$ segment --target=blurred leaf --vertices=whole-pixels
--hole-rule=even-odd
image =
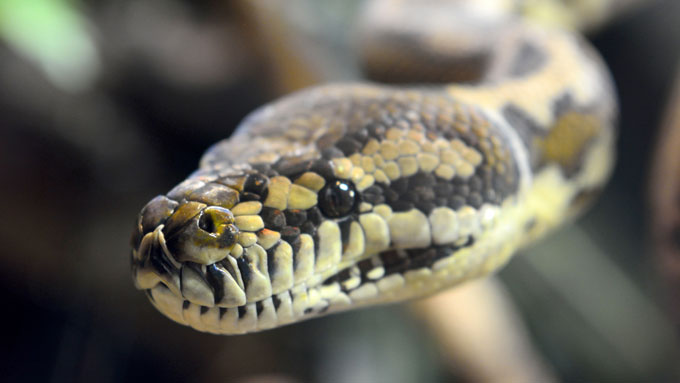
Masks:
[[[39,67],[53,84],[65,91],[77,91],[88,87],[97,75],[99,68],[99,63],[96,46],[88,30],[86,21],[70,1],[54,0],[0,0],[0,36],[7,41],[12,48]]]

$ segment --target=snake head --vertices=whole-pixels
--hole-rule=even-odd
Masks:
[[[349,222],[357,217],[361,196],[352,180],[336,178],[334,171],[346,176],[349,160],[337,161],[322,157],[304,163],[305,172],[294,166],[290,172],[284,172],[282,162],[278,168],[281,173],[249,167],[226,176],[196,174],[167,193],[151,200],[140,212],[132,237],[132,271],[136,286],[145,291],[154,305],[167,316],[181,323],[199,327],[188,318],[188,312],[214,310],[222,315],[233,312],[240,318],[251,310],[262,310],[264,305],[281,305],[281,294],[288,295],[295,282],[309,280],[316,271],[331,271],[321,269],[337,265],[341,249],[340,230],[336,220]],[[355,256],[361,255],[363,248],[355,248],[363,238],[353,238]],[[234,332],[243,332],[237,327]]]
[[[212,307],[218,304],[236,305],[245,303],[245,295],[234,279],[229,277],[223,262],[232,251],[243,251],[238,239],[246,233],[240,232],[236,222],[244,226],[243,219],[237,219],[230,209],[238,201],[239,193],[230,187],[214,183],[204,183],[194,179],[182,183],[165,195],[158,196],[150,201],[140,212],[132,237],[132,263],[133,277],[137,287],[146,290],[157,307],[173,319],[185,323],[173,310],[167,311],[168,299],[186,305],[192,302],[201,307]],[[234,265],[226,265],[233,271]],[[252,224],[252,219],[245,219]]]
[[[137,288],[145,290],[152,303],[169,318],[203,331],[232,334],[263,330],[329,313],[428,294],[468,277],[495,269],[497,262],[486,256],[497,240],[515,234],[511,230],[495,235],[503,202],[511,203],[518,188],[518,173],[505,141],[491,137],[496,128],[474,109],[461,106],[446,108],[439,106],[452,101],[435,92],[420,100],[414,93],[394,93],[371,88],[356,89],[368,99],[356,101],[352,110],[346,110],[349,87],[326,95],[321,88],[320,109],[298,102],[310,95],[302,94],[274,108],[264,110],[245,122],[249,130],[215,146],[204,156],[200,169],[165,195],[157,196],[140,213],[133,235],[132,270]],[[281,132],[297,137],[303,127],[315,141],[295,141]],[[432,110],[419,116],[414,110],[420,104]],[[505,259],[510,246],[499,254],[495,259]],[[387,122],[384,110],[396,111]],[[278,114],[298,116],[288,122]],[[458,127],[436,127],[434,121]]]

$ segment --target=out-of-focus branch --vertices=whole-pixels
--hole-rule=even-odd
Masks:
[[[550,382],[555,381],[553,373],[534,349],[529,340],[524,327],[509,300],[501,284],[494,277],[483,280],[470,282],[413,304],[413,309],[427,324],[433,333],[452,369],[455,373],[465,375],[471,382]]]
[[[680,92],[680,70],[675,83],[675,89],[668,105],[666,115],[658,136],[649,189],[651,212],[651,236],[658,263],[658,268],[664,278],[668,288],[669,302],[676,324],[680,324],[680,150]]]

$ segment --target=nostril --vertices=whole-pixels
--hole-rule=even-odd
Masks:
[[[205,213],[201,215],[201,216],[198,223],[199,228],[209,233],[214,233],[216,229],[215,218],[212,214],[205,214]]]
[[[198,221],[199,228],[204,231],[211,234],[221,234],[224,229],[225,225],[233,223],[234,219],[233,214],[227,209],[216,206],[211,206],[206,208],[202,211]]]

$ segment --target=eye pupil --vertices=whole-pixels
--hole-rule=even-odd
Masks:
[[[320,191],[320,208],[325,215],[332,218],[338,218],[346,215],[350,213],[354,207],[356,199],[356,193],[352,184],[346,181],[340,180],[336,180],[326,184],[326,186]]]

